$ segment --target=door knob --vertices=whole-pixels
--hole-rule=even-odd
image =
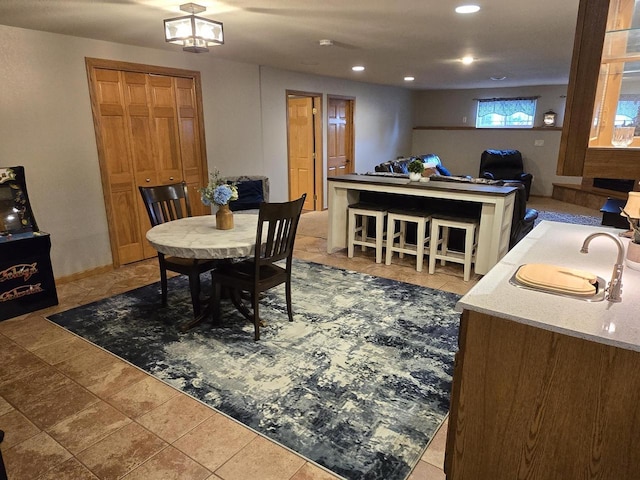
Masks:
[[[150,178],[146,178],[146,182],[149,183],[150,182]]]
[[[172,181],[174,180],[174,177],[172,177],[168,178]]]

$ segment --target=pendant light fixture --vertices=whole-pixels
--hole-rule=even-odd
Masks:
[[[191,15],[173,18],[164,20],[165,34],[165,41],[182,46],[184,51],[196,53],[208,52],[210,46],[220,45],[224,44],[223,23],[196,16],[196,14],[206,11],[206,7],[192,3],[188,3],[180,6],[180,10],[190,13]]]

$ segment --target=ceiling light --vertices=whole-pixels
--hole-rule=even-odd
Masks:
[[[490,79],[494,81],[501,81],[506,79],[508,77],[504,76],[491,76]]]
[[[410,82],[415,80],[415,77],[411,76],[405,76],[404,79],[404,81]]]
[[[456,13],[463,14],[475,13],[479,11],[480,7],[477,5],[461,5],[463,6],[456,7],[455,10]]]
[[[206,7],[192,3],[188,3],[180,6],[180,10],[191,13],[191,15],[173,18],[164,20],[165,34],[165,41],[183,46],[184,51],[196,53],[208,52],[208,46],[222,45],[224,43],[223,28],[222,23],[200,17],[195,16],[196,13],[200,13],[206,11]]]
[[[462,58],[461,61],[463,64],[468,65],[474,62],[474,58],[471,56],[466,56]]]
[[[357,65],[352,67],[352,70],[356,72],[360,72],[365,70],[365,67],[363,66]]]
[[[322,46],[333,46],[333,41],[329,39],[322,39],[320,40],[319,41],[319,45]]]

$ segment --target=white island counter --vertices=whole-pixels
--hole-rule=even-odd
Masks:
[[[541,263],[563,266],[591,272],[609,282],[618,253],[617,245],[610,238],[598,237],[591,241],[588,254],[579,253],[581,246],[588,235],[595,232],[608,232],[618,235],[619,229],[578,225],[545,221],[541,223],[519,243],[475,286],[461,299],[457,306],[460,311],[465,309],[493,315],[545,329],[624,348],[640,351],[640,272],[625,267],[623,275],[622,303],[611,303],[606,301],[592,302],[519,288],[508,281],[522,264]],[[625,249],[629,240],[622,238]]]
[[[495,480],[521,478],[530,480],[589,479],[638,480],[640,474],[640,271],[624,268],[622,302],[591,302],[520,288],[508,282],[521,264],[544,263],[589,271],[609,281],[618,253],[616,243],[609,238],[598,236],[591,241],[588,254],[579,253],[584,239],[593,232],[620,232],[606,228],[542,222],[510,252],[459,301],[458,308],[462,311],[458,351],[455,361],[445,463],[447,479],[488,479]]]

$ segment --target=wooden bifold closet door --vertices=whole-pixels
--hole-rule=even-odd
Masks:
[[[150,226],[137,186],[177,183],[185,180],[189,187],[190,200],[194,216],[211,213],[201,202],[197,189],[207,183],[207,172],[201,102],[199,73],[195,72],[93,59],[87,59],[91,99],[102,180],[114,265],[117,266],[155,256],[156,252],[146,240],[145,235]]]

